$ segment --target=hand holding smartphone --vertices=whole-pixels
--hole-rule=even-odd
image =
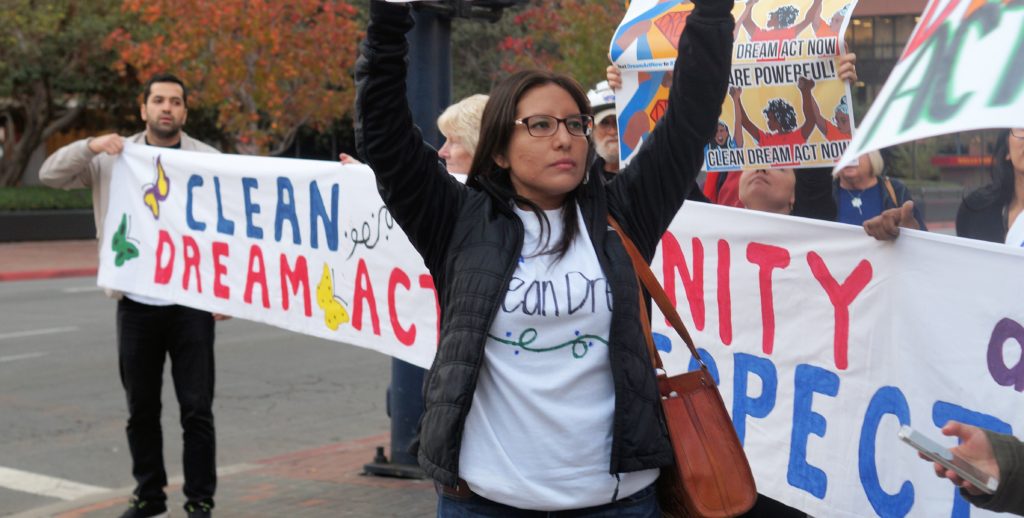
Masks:
[[[969,461],[959,456],[908,426],[902,426],[898,433],[898,437],[904,442],[916,449],[929,459],[956,473],[964,480],[968,481],[978,489],[988,494],[994,494],[998,487],[998,481],[995,477],[974,465]]]

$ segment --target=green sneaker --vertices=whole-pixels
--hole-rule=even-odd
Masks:
[[[132,498],[129,504],[129,508],[122,514],[120,518],[159,518],[168,516],[166,504],[164,501],[147,501],[136,498]]]
[[[184,509],[186,511],[188,518],[210,518],[211,516],[212,506],[205,502],[200,502],[196,503],[190,502],[185,504]]]

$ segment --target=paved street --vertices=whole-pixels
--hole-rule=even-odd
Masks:
[[[433,513],[434,495],[429,482],[375,478],[361,475],[362,465],[372,460],[375,446],[389,444],[385,396],[390,377],[390,360],[378,353],[239,320],[217,324],[217,384],[215,406],[220,474],[217,516],[421,516]],[[0,282],[0,446],[0,516],[117,516],[123,509],[133,483],[124,433],[125,403],[117,372],[113,302],[96,287],[94,277],[67,277],[54,279]],[[180,426],[169,373],[165,375],[163,421],[171,514],[182,517]],[[0,244],[0,272],[13,270],[11,252]],[[46,276],[60,275],[60,267],[50,267]],[[62,268],[83,268],[75,263]]]

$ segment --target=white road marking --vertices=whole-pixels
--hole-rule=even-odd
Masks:
[[[82,499],[86,502],[118,496],[126,497],[132,494],[134,486],[129,486],[112,489],[86,485],[60,479],[38,475],[26,472],[0,467],[0,487],[4,487],[61,499],[67,501]],[[38,486],[27,489],[21,489],[8,482],[5,472],[15,474],[20,486],[26,486],[24,480],[33,478],[44,479],[57,482],[61,488],[73,487],[78,489],[77,493],[65,490],[62,494],[44,493],[37,490]],[[67,510],[67,504],[62,503],[43,507],[15,514],[11,518],[40,518],[52,516]],[[217,469],[218,476],[225,476],[244,472],[259,468],[260,464],[242,463],[223,467]],[[178,485],[183,483],[183,476],[177,476],[169,479],[169,484]],[[55,485],[51,481],[50,486]]]
[[[107,488],[89,485],[58,478],[4,467],[0,466],[0,487],[33,494],[56,498],[69,501],[91,495],[111,491]]]
[[[71,326],[69,327],[47,328],[0,334],[0,340],[42,335],[63,333],[75,331],[79,329],[77,326]]]
[[[15,361],[24,359],[28,359],[40,357],[49,354],[48,352],[37,352],[35,353],[28,353],[16,355],[0,356],[0,363]]]

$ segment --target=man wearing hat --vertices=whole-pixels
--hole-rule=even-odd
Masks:
[[[593,90],[588,91],[588,98],[594,114],[594,129],[592,135],[596,150],[597,156],[589,171],[590,177],[599,177],[605,182],[611,181],[619,171],[619,146],[615,100],[615,94],[607,80],[598,83]],[[695,185],[687,196],[688,200],[708,202],[699,185]],[[618,77],[618,72],[612,64],[607,71],[610,77]]]
[[[590,172],[591,176],[598,176],[605,181],[610,181],[619,170],[619,153],[618,136],[615,103],[615,95],[609,85],[608,81],[602,81],[588,92],[588,99],[594,113],[594,123],[593,138],[597,155]]]

